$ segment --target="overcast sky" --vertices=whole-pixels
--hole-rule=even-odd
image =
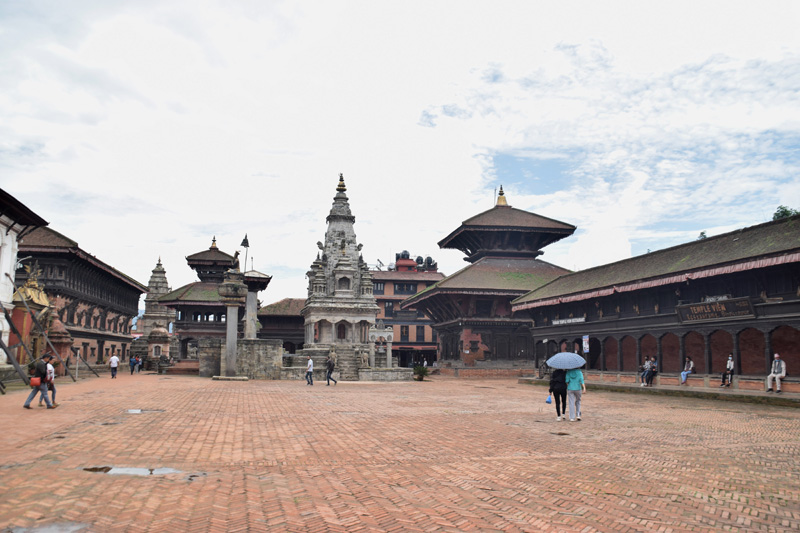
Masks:
[[[800,209],[800,2],[723,2],[345,1],[5,1],[0,2],[0,186],[92,254],[146,285],[160,255],[173,289],[196,280],[184,257],[208,248],[214,235],[221,250],[233,254],[247,232],[254,269],[274,276],[261,303],[306,296],[305,274],[323,237],[339,174],[344,172],[358,239],[367,263],[392,262],[397,251],[433,257],[448,275],[465,265],[459,251],[438,249],[436,243],[468,218],[493,206],[495,188],[503,185],[510,205],[579,226],[575,235],[545,249],[543,260],[577,270],[694,240],[702,230],[711,235],[770,220],[778,204]]]

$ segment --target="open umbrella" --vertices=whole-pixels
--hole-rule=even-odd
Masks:
[[[546,361],[546,364],[552,368],[568,370],[566,369],[575,369],[584,366],[586,363],[585,359],[576,353],[566,352],[561,352],[556,354]]]

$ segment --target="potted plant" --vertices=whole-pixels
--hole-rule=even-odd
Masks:
[[[413,368],[414,379],[418,381],[423,381],[425,376],[429,374],[428,368],[420,365]]]

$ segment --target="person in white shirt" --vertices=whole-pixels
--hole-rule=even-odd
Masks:
[[[306,376],[305,374],[307,385],[309,385],[313,386],[313,359],[312,361],[310,354],[308,357]]]
[[[55,376],[54,366],[52,364],[52,357],[47,363],[46,377],[47,387],[51,392],[52,398],[51,402],[54,407],[58,406],[55,400],[56,398],[56,390],[54,382]],[[41,407],[45,398],[46,394],[43,394],[39,400],[39,406]]]
[[[786,373],[786,365],[784,361],[782,361],[779,354],[775,352],[774,359],[771,366],[771,372],[767,378],[767,392],[773,392],[773,387],[772,383],[775,379],[776,387],[776,393],[781,393],[781,379],[785,377]]]
[[[120,360],[115,354],[110,357],[109,362],[110,370],[111,368],[112,379],[116,378],[117,371],[119,364]]]
[[[722,381],[720,387],[730,387],[732,380],[734,372],[734,364],[733,355],[729,354],[726,365],[726,369],[722,374]]]

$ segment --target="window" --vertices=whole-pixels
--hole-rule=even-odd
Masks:
[[[417,283],[394,283],[394,294],[416,294]]]
[[[436,343],[437,341],[438,343],[438,336],[435,330],[432,330],[432,342]]]
[[[409,340],[409,326],[401,326],[401,342],[408,342]]]
[[[393,309],[393,302],[388,301],[384,303],[384,316],[388,318],[388,317],[392,317],[394,316]]]
[[[337,327],[337,338],[343,341],[346,337],[346,328],[344,324],[339,324]]]
[[[350,288],[350,282],[349,278],[343,277],[338,280],[338,289],[343,290],[349,290]]]
[[[416,326],[416,341],[419,342],[424,342],[425,340],[425,327],[423,326]]]
[[[161,346],[156,345],[153,349],[153,353],[154,357],[160,357],[161,355]]]
[[[384,294],[385,287],[385,283],[383,282],[375,282],[374,285],[374,294],[376,294],[380,295]]]

